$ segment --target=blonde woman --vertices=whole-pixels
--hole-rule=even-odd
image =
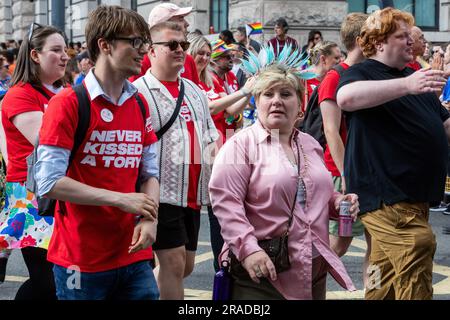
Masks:
[[[258,121],[252,126],[244,129],[231,138],[221,149],[215,161],[209,186],[213,210],[218,219],[226,246],[224,252],[229,249],[233,281],[231,299],[325,299],[327,272],[331,273],[338,283],[348,290],[355,289],[340,259],[329,246],[328,223],[330,216],[336,217],[339,204],[343,199],[352,203],[350,211],[355,220],[359,206],[357,194],[342,195],[334,191],[331,177],[323,162],[323,150],[314,138],[297,130],[294,126],[298,116],[304,89],[300,79],[292,66],[274,63],[258,71],[253,91],[258,112]],[[288,231],[287,254],[290,261],[290,268],[282,269],[270,259],[261,242],[282,237]]]
[[[336,65],[340,62],[341,56],[341,52],[339,47],[336,43],[329,41],[323,41],[316,44],[310,51],[311,71],[315,73],[316,77],[312,79],[307,80],[305,85],[307,90],[305,95],[304,106],[305,108],[315,88],[318,87],[328,71],[332,69]]]

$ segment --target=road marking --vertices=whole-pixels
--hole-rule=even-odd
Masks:
[[[6,276],[5,279],[5,283],[6,281],[13,282],[25,282],[28,278],[29,280],[29,277],[17,276]]]
[[[185,288],[184,293],[185,300],[212,300],[212,291],[206,290],[186,289]]]
[[[197,264],[210,260],[214,258],[212,251],[211,251],[198,255],[196,255],[195,260],[195,264]]]
[[[446,278],[433,285],[434,295],[448,295],[450,291],[450,267],[436,264],[433,264],[433,273],[436,273],[445,276]],[[357,299],[364,299],[364,290],[359,290],[352,292],[341,290],[339,291],[328,291],[326,298],[338,300],[344,299],[348,300]],[[199,290],[186,288],[184,292],[186,300],[212,300],[212,291],[208,290]],[[197,255],[195,259],[195,265],[213,259],[213,255],[212,251],[208,251],[208,252]],[[359,249],[366,250],[367,246],[365,240],[355,239],[355,237],[350,245]],[[25,282],[29,277],[17,276],[6,276],[5,281],[14,282]],[[363,252],[348,251],[345,256],[364,257],[365,253]],[[205,246],[210,246],[211,242],[199,242],[198,245]]]

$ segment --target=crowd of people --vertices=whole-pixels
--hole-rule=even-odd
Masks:
[[[448,160],[450,86],[447,81],[450,49],[429,45],[411,15],[389,7],[371,14],[351,13],[343,21],[340,34],[343,47],[322,37],[320,30],[312,30],[304,47],[287,35],[289,26],[285,18],[275,20],[275,36],[264,45],[249,37],[244,26],[222,32],[212,43],[199,31],[189,32],[186,17],[193,10],[165,2],[152,8],[147,21],[138,13],[118,6],[101,5],[89,14],[84,43],[67,43],[64,33],[53,27],[32,23],[20,46],[11,41],[0,50],[1,152],[6,168],[0,224],[0,283],[4,280],[7,259],[12,249],[20,249],[30,276],[17,291],[16,300],[184,299],[184,279],[193,272],[198,241],[202,206],[208,213],[215,272],[219,271],[224,260],[229,261],[232,280],[231,299],[325,299],[328,272],[346,290],[356,290],[340,258],[346,253],[354,236],[366,235],[367,247],[363,270],[366,299],[432,299],[432,264],[436,243],[428,219],[430,205],[446,208],[444,192]],[[325,145],[302,130],[302,123],[311,110],[313,98],[320,111]],[[339,211],[342,201],[349,202],[353,234],[344,236],[339,233]],[[377,286],[369,285],[367,270],[369,265],[380,270]],[[49,212],[42,209],[49,199],[58,200]],[[68,285],[74,272],[80,277],[76,285]]]

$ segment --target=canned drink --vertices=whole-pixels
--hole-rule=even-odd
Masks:
[[[351,237],[352,235],[352,225],[353,223],[350,211],[351,203],[352,202],[346,201],[342,201],[340,204],[339,219],[338,224],[339,222],[338,235],[340,236],[347,237]]]

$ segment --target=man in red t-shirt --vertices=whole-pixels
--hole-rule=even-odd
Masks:
[[[181,8],[174,4],[165,2],[167,3],[161,3],[153,8],[149,15],[148,22],[150,28],[156,24],[167,21],[171,21],[177,23],[184,29],[184,33],[187,34],[187,29],[189,25],[185,18],[192,10],[192,7]],[[196,68],[194,60],[189,54],[187,54],[183,69],[181,71],[181,77],[186,78],[192,81],[199,86],[200,80]],[[151,67],[151,62],[149,56],[145,55],[140,73],[129,78],[131,82],[135,81],[146,73]]]
[[[326,75],[321,84],[318,90],[319,103],[323,119],[323,123],[324,131],[327,143],[324,155],[325,164],[332,175],[336,190],[345,194],[346,190],[343,170],[344,164],[345,145],[347,136],[347,131],[343,115],[341,110],[338,106],[336,100],[336,92],[339,82],[340,76],[336,70],[330,70]],[[361,13],[351,13],[345,19],[341,27],[341,39],[348,52],[348,56],[346,60],[339,64],[346,70],[352,65],[361,62],[364,58],[361,50],[357,42],[361,29],[368,16]],[[340,237],[338,234],[338,222],[330,219],[330,245],[339,256],[343,256],[346,252],[353,238],[354,237]],[[353,225],[353,236],[358,236],[363,234],[364,230],[361,221],[357,220]],[[370,252],[370,246],[368,246],[368,252]]]
[[[149,54],[152,64],[151,70],[133,83],[146,98],[150,105],[150,110],[156,131],[166,126],[167,130],[160,138],[158,142],[160,162],[160,202],[156,240],[153,246],[159,261],[159,269],[157,277],[162,299],[179,300],[184,298],[183,279],[193,272],[200,225],[200,206],[208,204],[209,200],[206,193],[208,176],[208,167],[205,163],[208,149],[219,136],[209,113],[208,102],[201,89],[190,80],[179,77],[179,72],[183,66],[189,44],[180,25],[166,20],[150,28],[152,43]],[[184,87],[184,97],[178,99]],[[180,111],[177,112],[176,104],[180,103]]]
[[[159,198],[157,155],[154,143],[157,139],[152,127],[147,102],[141,97],[146,113],[145,120],[137,100],[137,89],[126,80],[129,76],[139,72],[143,55],[147,53],[150,36],[145,20],[134,11],[114,6],[100,6],[89,15],[86,30],[86,37],[90,56],[96,66],[88,73],[82,85],[90,100],[90,124],[83,141],[69,164],[69,157],[73,147],[78,120],[79,101],[72,87],[65,89],[51,100],[43,119],[36,168],[36,177],[39,194],[59,200],[55,214],[55,225],[48,251],[48,260],[54,263],[54,274],[58,300],[130,299],[143,300],[158,299],[159,293],[149,260],[152,256],[149,247],[156,237],[156,222]],[[111,25],[110,21],[119,15],[123,16],[122,24]],[[139,174],[141,179],[140,189],[136,192],[136,182]]]

